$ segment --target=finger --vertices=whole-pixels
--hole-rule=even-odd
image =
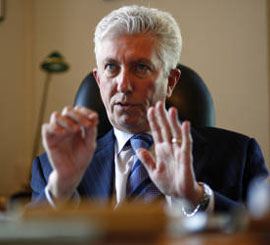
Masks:
[[[56,129],[56,124],[59,127],[58,130],[60,133],[60,128],[62,128],[62,133],[63,131],[64,133],[63,129],[64,130],[68,132],[73,131],[78,129],[77,127],[73,125],[71,120],[62,116],[59,112],[53,112],[50,117],[50,124],[55,124],[52,128]],[[73,130],[72,129],[72,127],[74,127]]]
[[[80,105],[77,105],[74,109],[79,112],[86,116],[92,123],[97,123],[98,121],[98,114],[94,111],[90,109]]]
[[[168,118],[168,114],[165,108],[164,102],[159,101],[156,105],[156,110],[159,126],[161,129],[161,130],[163,141],[171,142],[172,136],[172,132]]]
[[[50,123],[56,123],[57,121],[57,117],[61,115],[60,114],[59,112],[53,112],[50,117],[50,121],[49,119]]]
[[[179,122],[178,116],[177,109],[173,107],[169,109],[169,118],[170,118],[169,122],[171,126],[172,132],[172,137],[177,140],[181,140],[180,141],[179,145],[181,145],[182,135],[182,131],[180,121]]]
[[[62,115],[66,116],[72,120],[80,127],[81,134],[82,138],[88,137],[89,135],[93,134],[93,128],[95,128],[98,123],[98,118],[97,113],[93,111],[81,106],[78,106],[74,108],[70,107],[65,107],[63,111],[62,110]]]
[[[147,114],[147,118],[149,123],[150,129],[152,133],[152,138],[153,136],[154,143],[158,143],[162,142],[162,136],[160,127],[157,121],[155,110],[155,108],[154,107],[150,107],[148,110]]]
[[[69,107],[65,107],[62,112],[62,115],[66,116],[78,124],[83,127],[87,127],[92,126],[97,124],[97,114],[94,112],[82,107],[81,108],[77,107],[75,108]]]
[[[90,123],[89,125],[83,128],[82,129],[82,136],[85,136],[87,142],[85,143],[89,144],[94,140],[96,139],[97,135],[97,134],[98,114],[94,111],[85,107],[79,105],[75,107],[75,110],[81,113],[85,116],[86,116],[88,120]]]
[[[49,148],[47,147],[52,147],[58,144],[58,140],[53,140],[60,137],[64,135],[66,131],[56,123],[44,123],[41,130],[42,132],[42,142],[45,149],[46,150]],[[50,145],[49,143],[50,141]]]
[[[76,133],[80,131],[80,125],[75,121],[68,116],[63,114],[63,111],[61,115],[59,112],[53,112],[51,116],[50,123],[54,123],[66,130],[67,132],[72,133]],[[66,108],[65,110],[67,110]]]
[[[182,128],[182,140],[183,150],[186,157],[190,157],[191,154],[192,156],[192,138],[190,130],[190,123],[188,121],[184,121],[181,128]]]
[[[143,163],[146,168],[149,174],[150,171],[150,173],[156,169],[156,164],[153,157],[149,151],[143,148],[139,148],[136,152],[136,154],[141,162]]]
[[[48,135],[61,134],[65,132],[65,129],[60,126],[55,122],[51,122],[49,123],[44,123],[41,128],[42,134],[43,136]]]

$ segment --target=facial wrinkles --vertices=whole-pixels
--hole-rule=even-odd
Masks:
[[[123,36],[112,40],[103,40],[102,47],[99,54],[98,67],[100,78],[100,84],[101,94],[109,117],[114,126],[119,127],[135,127],[139,130],[147,127],[146,116],[147,109],[155,104],[158,100],[163,100],[166,95],[166,90],[164,86],[165,80],[162,64],[157,55],[154,48],[155,44],[149,37],[142,36],[136,37]],[[130,125],[125,124],[127,121]],[[137,119],[138,124],[135,123]],[[120,90],[120,84],[122,87]]]
[[[138,88],[136,83],[133,83],[132,76],[127,79],[131,79],[131,81],[127,81],[133,85],[129,85],[133,87],[131,91],[123,92],[119,92],[119,90],[117,90],[117,82],[110,94],[111,100],[112,105],[116,102],[131,103],[136,104],[142,107],[143,108],[149,108],[150,106],[154,106],[157,101],[160,100],[164,100],[166,96],[165,93],[165,87],[164,89],[166,82],[164,78],[163,80],[163,72],[162,74],[158,73],[158,74],[154,73],[156,74],[152,74],[150,78],[139,81],[144,83],[143,87],[138,86]],[[140,95],[144,93],[146,94],[142,97]],[[152,82],[153,79],[156,82]]]
[[[114,103],[132,103],[147,107],[148,108],[154,105],[158,100],[162,100],[166,97],[164,87],[166,82],[165,79],[163,80],[163,73],[161,74],[153,75],[148,79],[153,80],[158,80],[154,82],[150,82],[146,79],[143,81],[138,81],[146,84],[141,88],[136,87],[136,83],[133,83],[133,79],[137,79],[130,76],[124,79],[130,79],[129,83],[132,88],[130,91],[124,92],[120,92],[117,87],[118,85],[116,81],[117,77],[115,78],[107,78],[104,76],[107,81],[102,85],[108,88],[104,88],[108,93],[107,98],[110,102],[110,106],[113,108]],[[137,102],[137,98],[140,94],[146,92],[145,96],[138,101]],[[163,81],[159,81],[162,79]]]

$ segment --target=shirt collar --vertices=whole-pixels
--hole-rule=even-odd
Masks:
[[[116,149],[115,147],[117,154],[119,154],[129,139],[134,135],[133,133],[125,132],[115,128],[113,128],[115,137],[116,137]],[[145,133],[147,133],[147,134],[151,135],[151,132],[149,131]]]
[[[122,149],[127,142],[134,134],[122,131],[115,128],[113,128],[115,137],[116,137],[116,151],[118,155]]]

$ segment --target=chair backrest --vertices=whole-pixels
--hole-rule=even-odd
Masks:
[[[189,120],[193,125],[202,126],[215,126],[215,112],[212,98],[207,87],[199,75],[191,69],[183,65],[177,65],[181,72],[180,82],[178,82],[171,97],[167,100],[166,107],[175,106],[179,112],[179,116],[181,120]],[[107,133],[112,127],[108,119],[105,108],[101,99],[98,86],[91,71],[84,79],[80,85],[76,95],[74,105],[82,105],[96,111],[99,115],[98,137],[100,137]]]
[[[183,65],[176,66],[181,70],[181,74],[180,79],[175,88],[171,97],[167,101],[167,107],[174,106],[178,108],[180,120],[189,120],[193,125],[205,127],[204,126],[215,127],[215,111],[213,101],[210,93],[206,85],[202,79],[195,71],[188,67]]]

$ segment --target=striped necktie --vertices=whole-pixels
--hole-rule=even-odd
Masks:
[[[130,140],[130,144],[134,153],[135,157],[135,162],[128,177],[127,182],[126,197],[134,200],[141,199],[146,202],[150,202],[161,197],[161,193],[151,180],[146,169],[136,155],[136,149],[142,148],[149,149],[153,142],[152,137],[146,134],[140,134],[133,136]]]

